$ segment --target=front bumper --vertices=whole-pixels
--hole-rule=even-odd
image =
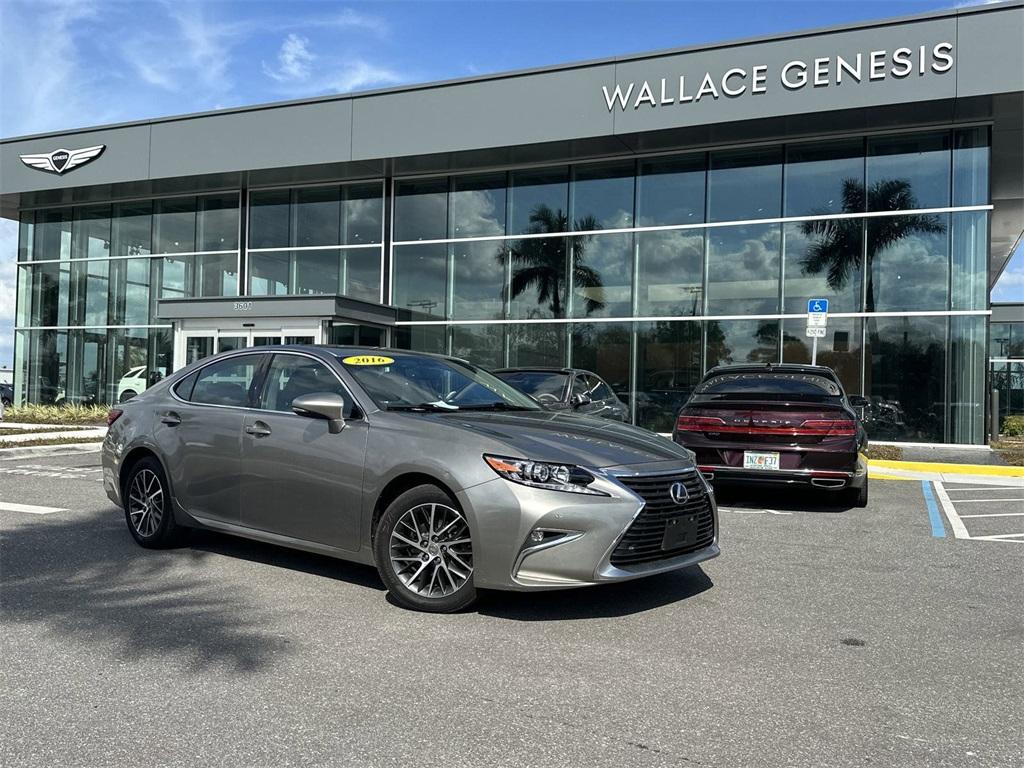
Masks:
[[[617,469],[599,475],[592,487],[610,494],[606,496],[583,495],[531,488],[498,478],[458,492],[459,502],[467,513],[474,541],[474,569],[476,586],[483,588],[521,590],[564,588],[627,580],[688,567],[718,556],[718,517],[713,495],[709,496],[715,531],[709,544],[698,550],[674,557],[619,567],[611,563],[612,552],[645,507],[644,499],[617,480]],[[629,475],[674,474],[697,470],[678,466],[668,469],[661,463],[631,468],[620,473]],[[551,540],[531,545],[527,538],[536,528],[550,532]]]
[[[827,490],[841,490],[845,488],[860,488],[867,476],[866,468],[859,464],[853,471],[825,470],[753,470],[727,466],[702,464],[698,467],[701,473],[709,482],[760,485],[791,486],[802,486],[819,488]]]

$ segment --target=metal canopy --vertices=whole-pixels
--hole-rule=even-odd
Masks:
[[[193,319],[229,318],[243,320],[249,316],[256,318],[297,318],[304,317],[358,323],[366,323],[389,327],[395,325],[396,315],[394,308],[339,295],[310,295],[306,296],[225,297],[161,299],[158,303],[157,314],[159,319],[167,321]]]

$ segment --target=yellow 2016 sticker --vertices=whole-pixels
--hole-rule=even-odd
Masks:
[[[375,366],[386,365],[394,363],[393,358],[375,355],[359,355],[347,357],[342,360],[343,364],[355,366]]]

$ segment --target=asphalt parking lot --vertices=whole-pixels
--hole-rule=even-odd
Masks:
[[[208,533],[197,533],[185,548],[152,553],[134,545],[119,511],[102,494],[96,453],[71,456],[0,461],[1,764],[20,767],[174,765],[263,766],[351,765],[552,766],[1020,766],[1024,701],[1022,598],[1024,516],[973,517],[969,515],[1024,512],[1024,489],[945,484],[928,494],[920,481],[873,481],[868,509],[822,507],[817,497],[766,492],[720,496],[722,557],[688,571],[620,585],[546,594],[489,593],[471,612],[449,616],[410,613],[391,606],[373,569]],[[960,536],[943,509],[945,493],[970,538]]]

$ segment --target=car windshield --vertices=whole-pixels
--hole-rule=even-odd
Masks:
[[[698,387],[695,394],[699,397],[706,397],[710,399],[793,399],[802,400],[839,399],[843,395],[837,384],[825,377],[811,374],[793,373],[747,373],[719,374],[711,377]]]
[[[539,410],[540,406],[530,398],[486,371],[470,364],[458,360],[388,352],[384,354],[339,354],[340,362],[380,408],[387,410],[439,411],[494,410]]]
[[[559,372],[531,371],[507,371],[494,374],[499,378],[518,389],[536,398],[547,395],[561,400],[568,378],[568,374]]]

